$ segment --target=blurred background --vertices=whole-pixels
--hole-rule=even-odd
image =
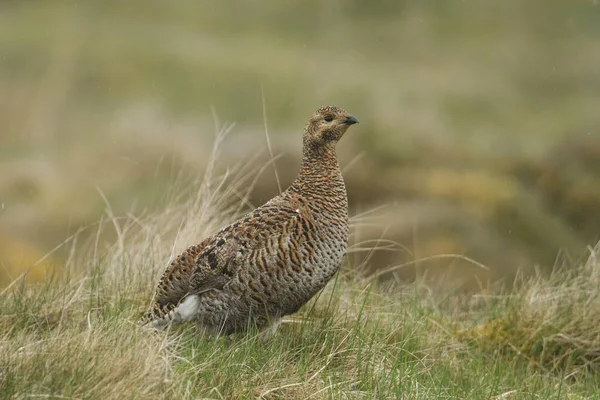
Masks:
[[[260,166],[269,161],[263,122],[263,93],[272,144],[284,188],[297,174],[304,121],[319,105],[335,103],[361,119],[338,146],[353,215],[377,208],[374,220],[358,229],[353,242],[381,238],[399,242],[399,250],[350,255],[368,258],[367,268],[377,270],[422,260],[396,269],[395,278],[409,280],[419,275],[472,287],[487,280],[512,279],[518,270],[546,269],[578,258],[600,238],[600,6],[597,0],[461,0],[379,0],[213,1],[4,1],[0,1],[0,286],[7,284],[30,266],[30,280],[42,280],[48,265],[60,269],[69,255],[69,245],[38,261],[80,228],[93,225],[107,211],[102,191],[115,215],[165,209],[164,196],[173,191],[173,180],[192,182],[203,175],[215,136],[214,109],[220,120],[237,123],[223,144],[218,166],[222,171],[248,159]],[[257,206],[278,192],[272,168],[263,169],[250,201]],[[474,259],[490,267],[486,271],[461,258],[426,258],[442,254],[456,254]],[[81,235],[96,234],[90,228]]]

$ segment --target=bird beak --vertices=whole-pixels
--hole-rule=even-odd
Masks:
[[[359,123],[358,119],[353,116],[349,116],[345,119],[344,124],[348,125],[352,125],[358,123]]]

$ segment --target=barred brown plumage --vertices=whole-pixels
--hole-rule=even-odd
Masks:
[[[307,122],[304,132],[302,164],[298,176],[289,188],[260,207],[196,245],[189,248],[167,267],[158,284],[151,311],[139,320],[141,324],[151,323],[155,328],[170,323],[193,321],[210,330],[226,333],[243,330],[252,325],[262,328],[284,316],[294,313],[324,287],[340,267],[347,248],[348,232],[348,204],[345,186],[336,156],[335,145],[350,126],[359,121],[342,109],[334,106],[325,106],[318,109]]]

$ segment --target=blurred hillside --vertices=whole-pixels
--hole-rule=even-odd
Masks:
[[[52,2],[30,1],[0,1],[0,284],[6,284],[81,227],[92,226],[84,235],[95,233],[94,223],[106,212],[102,192],[116,216],[164,207],[169,198],[185,193],[185,184],[201,177],[211,151],[215,133],[213,108],[221,121],[237,122],[222,146],[219,167],[224,170],[251,161],[260,166],[267,162],[262,100],[264,91],[269,133],[277,154],[284,154],[276,163],[284,187],[297,173],[303,122],[319,105],[333,103],[355,114],[362,122],[338,146],[354,215],[386,203],[377,220],[358,229],[355,241],[384,237],[399,242],[406,250],[377,253],[371,260],[371,268],[380,269],[436,254],[455,253],[473,258],[491,267],[488,273],[459,260],[440,259],[396,269],[398,279],[426,273],[446,279],[498,278],[538,263],[550,269],[558,254],[576,254],[600,238],[600,111],[600,6],[597,1],[532,0],[528,1],[360,1],[356,0],[237,2],[152,1]],[[272,168],[263,169],[251,200],[256,206],[278,192]],[[68,258],[67,246],[51,255],[56,261]]]

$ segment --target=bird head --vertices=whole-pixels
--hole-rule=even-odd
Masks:
[[[347,113],[344,109],[334,106],[322,106],[315,112],[307,122],[305,129],[304,140],[305,145],[313,147],[334,147],[344,134],[349,126],[359,122],[355,117]]]

